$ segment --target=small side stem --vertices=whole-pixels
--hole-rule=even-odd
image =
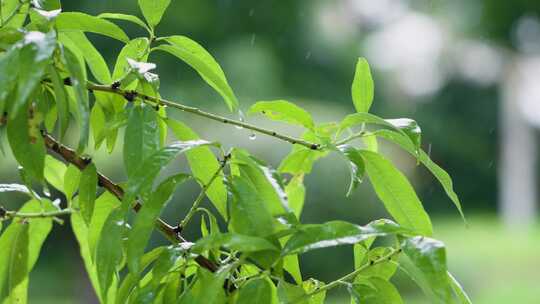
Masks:
[[[326,284],[319,288],[296,299],[288,304],[292,304],[300,302],[313,296],[317,294],[331,289],[345,282],[353,279],[359,274],[369,268],[389,260],[400,253],[401,253],[401,249],[399,248],[397,249],[392,249],[392,251],[386,255],[378,259],[370,261],[369,263],[365,264],[354,271],[338,279]]]
[[[301,145],[313,150],[321,150],[321,145],[286,135],[241,121],[232,119],[212,113],[206,112],[195,107],[192,107],[157,97],[146,95],[136,91],[131,91],[123,90],[114,85],[110,86],[104,85],[97,85],[88,83],[87,86],[88,90],[107,92],[117,94],[122,96],[128,100],[132,100],[137,97],[141,98],[145,102],[150,103],[154,106],[159,105],[164,105],[216,121],[226,124],[230,124],[254,131],[263,134],[274,137],[292,144],[296,144]]]
[[[342,145],[351,141],[357,138],[360,138],[366,135],[368,133],[364,131],[361,131],[361,132],[354,134],[351,135],[341,140],[336,142],[335,145],[337,146]]]
[[[197,211],[201,203],[205,196],[208,189],[212,184],[220,175],[227,163],[230,158],[230,154],[226,154],[220,166],[213,175],[208,182],[209,183],[204,184],[198,196],[194,202],[192,206],[184,218],[180,223],[177,228],[180,233],[187,225],[193,216]]]
[[[4,210],[0,206],[0,214],[4,214],[3,215],[2,217],[9,218],[41,218],[56,217],[66,215],[73,213],[73,210],[69,208],[64,209],[56,211],[45,212],[27,213],[21,213],[17,211],[14,211]]]

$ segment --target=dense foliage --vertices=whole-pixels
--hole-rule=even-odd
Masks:
[[[0,297],[4,303],[26,303],[30,272],[54,223],[63,224],[63,217],[68,217],[90,280],[100,301],[108,303],[323,303],[327,292],[338,285],[346,287],[355,303],[402,303],[401,295],[390,280],[398,268],[410,276],[434,303],[471,303],[462,288],[447,270],[444,243],[431,238],[432,224],[410,182],[378,149],[378,140],[386,140],[403,148],[431,171],[461,213],[460,203],[447,173],[433,162],[421,148],[421,129],[412,119],[384,119],[369,113],[375,90],[369,66],[363,57],[358,60],[351,91],[355,112],[339,122],[316,123],[307,111],[285,100],[258,101],[249,108],[248,115],[262,114],[269,119],[301,127],[306,131],[298,138],[247,123],[243,118],[236,120],[164,99],[159,94],[159,76],[151,72],[156,65],[147,61],[150,54],[166,52],[192,67],[204,81],[221,95],[228,108],[236,115],[240,113],[237,99],[218,63],[202,46],[185,36],[156,37],[154,32],[171,0],[138,0],[144,21],[136,16],[112,13],[93,16],[78,12],[62,12],[58,0],[1,1],[0,58],[0,91],[1,135],[7,137],[11,152],[19,164],[21,184],[0,184],[0,192],[21,192],[30,199],[18,210],[0,209],[2,232],[0,238]],[[304,176],[310,173],[313,163],[331,153],[341,154],[351,169],[350,194],[367,175],[380,201],[395,221],[382,219],[362,225],[337,220],[319,224],[302,224],[299,219],[304,205]],[[246,150],[235,148],[225,151],[219,143],[202,140],[188,125],[168,117],[167,112],[178,110],[229,125],[273,137],[292,145],[292,151],[274,170]],[[355,270],[329,283],[302,277],[298,257],[308,251],[340,245],[353,245]],[[177,226],[168,224],[158,217],[178,187],[191,178],[200,184],[200,194]],[[123,161],[127,180],[119,185],[100,173],[88,152],[88,142],[111,153],[116,149],[123,149]],[[100,34],[125,43],[111,73],[106,62],[84,33]],[[133,23],[148,31],[148,37],[129,38],[113,21]],[[174,162],[179,155],[184,155],[191,170],[163,177],[163,168]],[[181,236],[194,217],[201,217],[200,239],[190,243]],[[170,246],[146,248],[154,228],[158,230],[171,242]],[[68,127],[79,130],[78,146],[74,150],[63,143]],[[64,194],[64,198],[50,199],[49,185]],[[122,148],[116,144],[121,129],[124,135]],[[202,206],[206,198],[213,204],[207,208]]]

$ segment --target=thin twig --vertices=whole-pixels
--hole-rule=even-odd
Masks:
[[[293,137],[251,124],[238,120],[231,119],[223,116],[203,111],[198,108],[185,105],[157,97],[146,95],[133,90],[121,90],[115,82],[112,86],[104,85],[98,85],[87,83],[87,89],[91,91],[99,91],[112,93],[120,95],[127,99],[128,101],[132,101],[137,97],[148,103],[150,101],[152,106],[163,105],[171,107],[219,122],[233,125],[247,129],[283,140],[293,144],[301,145],[313,150],[317,150],[321,149],[321,145]],[[67,79],[65,80],[66,85],[70,85],[71,81]]]
[[[43,133],[44,142],[49,152],[53,152],[62,157],[65,161],[74,165],[82,171],[92,160],[87,158],[87,159],[78,156],[74,150],[63,145],[51,136],[45,133]],[[167,239],[173,243],[185,242],[186,240],[178,233],[176,228],[168,224],[159,217],[156,222],[156,225],[158,229]],[[109,192],[117,197],[121,201],[124,195],[124,190],[118,185],[114,183],[106,176],[98,172],[98,184]],[[202,255],[198,255],[195,260],[199,265],[213,272],[217,271],[217,265]],[[140,202],[136,201],[133,205],[133,209],[137,212],[142,206]]]
[[[56,217],[73,213],[72,209],[67,208],[62,210],[46,212],[25,213],[21,213],[17,211],[2,210],[0,212],[3,216],[1,217],[10,218],[43,218]],[[1,206],[0,209],[4,209]]]
[[[230,158],[230,154],[226,154],[224,158],[219,167],[214,174],[206,184],[204,184],[198,196],[194,202],[192,206],[184,218],[177,227],[177,231],[180,232],[185,228],[193,216],[197,211],[200,204],[204,198],[206,194],[206,192],[212,184],[220,175],[224,167],[226,166],[227,162]]]
[[[289,303],[290,304],[298,303],[311,297],[319,293],[324,292],[337,286],[345,282],[353,279],[359,274],[367,269],[376,265],[390,260],[396,255],[400,254],[402,249],[398,248],[399,249],[392,249],[392,251],[386,255],[378,259],[369,262],[363,265],[354,271],[338,279],[331,282],[296,299]]]

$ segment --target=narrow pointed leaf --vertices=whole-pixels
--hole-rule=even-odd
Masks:
[[[348,197],[352,192],[363,180],[365,173],[365,163],[360,152],[352,146],[348,145],[342,145],[338,147],[338,148],[341,153],[349,160],[349,165],[351,180],[347,193]]]
[[[98,18],[107,19],[119,20],[128,21],[138,25],[147,30],[150,31],[146,24],[140,19],[136,16],[132,15],[117,13],[103,13],[97,16]]]
[[[278,248],[268,241],[266,239],[257,237],[233,233],[219,233],[217,234],[211,234],[199,240],[191,249],[193,252],[200,253],[209,250],[217,249],[223,246],[232,250],[243,252],[252,252],[270,250],[278,251]]]
[[[369,110],[373,101],[374,93],[374,84],[371,73],[369,65],[365,58],[359,58],[357,62],[353,83],[351,89],[352,96],[354,105],[358,113],[359,112],[369,112]]]
[[[311,116],[308,112],[296,105],[290,102],[283,100],[276,100],[274,101],[260,101],[251,106],[248,113],[261,113],[269,118],[273,120],[283,121],[289,123],[299,125],[309,129],[314,129],[314,124],[313,120]]]
[[[362,284],[355,284],[348,289],[355,302],[353,303],[362,304],[400,304],[404,303],[398,291],[394,285],[388,281],[377,277],[371,277],[363,281]]]
[[[139,0],[138,3],[141,10],[145,18],[151,27],[155,27],[160,21],[171,1],[169,0]]]
[[[66,35],[72,40],[81,51],[88,66],[93,75],[100,83],[105,84],[110,84],[112,81],[110,72],[106,62],[102,56],[99,52],[88,39],[83,32],[74,31],[63,33]]]
[[[128,177],[132,177],[134,173],[149,156],[157,151],[160,145],[159,140],[159,132],[157,118],[155,111],[149,106],[144,105],[132,108],[130,112],[124,138],[124,163],[127,174]]]
[[[402,226],[413,230],[420,234],[428,236],[432,235],[432,227],[430,218],[429,218],[413,188],[405,176],[388,160],[380,154],[365,150],[361,150],[360,152],[365,162],[367,174],[377,195],[384,205],[386,209],[398,223]]]
[[[253,303],[268,304],[272,304],[277,303],[277,291],[273,283],[266,278],[258,278],[260,279],[255,279],[248,282],[240,289],[238,293],[238,297],[235,303],[238,304],[248,304]]]
[[[238,102],[234,93],[229,85],[222,69],[216,61],[201,45],[187,37],[183,36],[170,36],[163,39],[169,43],[168,45],[164,44],[157,47],[155,49],[167,52],[177,57],[189,65],[198,72],[201,77],[223,97],[230,110],[233,111],[238,108]]]
[[[82,172],[80,178],[79,193],[79,197],[78,201],[81,214],[86,223],[89,224],[91,220],[93,214],[96,197],[97,185],[98,181],[96,168],[94,164],[90,162]]]
[[[89,32],[107,36],[121,41],[127,43],[130,39],[121,28],[109,21],[93,16],[79,12],[62,12],[56,19],[56,26],[59,32],[65,32],[78,31]]]

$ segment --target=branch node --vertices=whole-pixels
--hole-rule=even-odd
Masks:
[[[72,84],[72,82],[70,78],[68,77],[64,78],[63,81],[64,85],[66,85],[71,86]]]
[[[137,97],[138,93],[138,92],[137,92],[133,90],[129,91],[125,91],[123,95],[126,100],[130,102],[133,102],[136,97]]]
[[[116,90],[120,88],[121,84],[119,81],[116,81],[111,84],[111,89]]]

